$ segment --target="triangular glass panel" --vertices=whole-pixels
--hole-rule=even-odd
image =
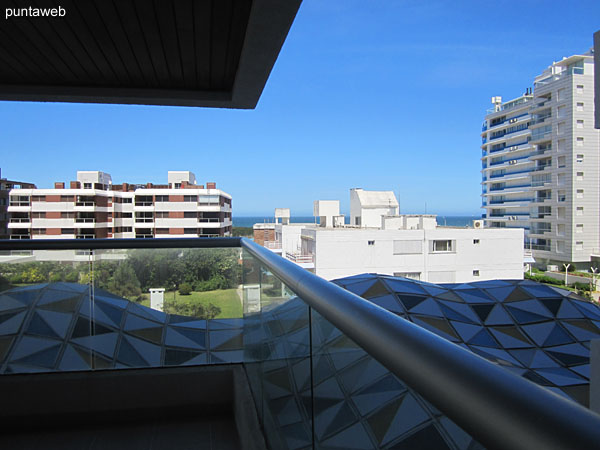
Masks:
[[[433,298],[429,297],[423,301],[418,303],[417,305],[410,309],[410,314],[422,314],[430,316],[441,317],[445,317],[436,301]]]
[[[455,290],[455,293],[461,297],[465,301],[468,303],[491,303],[495,301],[489,297],[489,295],[478,289],[469,289],[467,290]]]
[[[547,346],[551,346],[574,343],[574,341],[572,337],[568,335],[560,325],[555,324],[549,335],[542,345]]]
[[[585,319],[573,319],[569,320],[565,320],[561,321],[562,325],[577,339],[581,341],[588,340],[596,339],[600,338],[600,330],[592,321]]]
[[[587,383],[587,380],[580,376],[565,368],[558,367],[556,368],[551,368],[537,369],[536,372],[557,386],[569,386],[582,384]]]
[[[418,402],[413,395],[409,393],[404,396],[398,409],[380,444],[385,445],[391,442],[400,436],[415,428],[424,422],[430,419],[429,415]]]
[[[91,369],[89,362],[89,358],[82,358],[79,352],[72,347],[71,345],[67,345],[64,352],[58,367],[60,371],[83,370],[87,370]]]
[[[131,344],[124,338],[120,341],[119,349],[117,355],[117,361],[129,367],[147,367],[149,364]]]
[[[458,333],[463,341],[466,342],[468,341],[479,332],[483,329],[480,325],[474,325],[460,322],[450,321],[450,322],[454,328]]]
[[[319,417],[319,420],[315,420],[315,429],[317,432],[319,440],[330,436],[341,430],[358,421],[357,418],[352,410],[346,402],[345,402],[340,405],[338,410],[333,414],[324,430],[320,434],[318,429],[320,425],[324,425],[323,421],[323,417]]]
[[[127,340],[136,350],[150,366],[158,366],[160,363],[161,351],[161,347],[136,338],[129,336],[123,336],[121,340]]]
[[[60,338],[60,336],[49,326],[36,311],[30,321],[26,331],[24,332],[30,335],[35,335],[48,337],[55,338]]]
[[[471,306],[474,311],[483,323],[486,320],[494,306],[494,304],[473,304]]]
[[[501,304],[496,304],[493,308],[488,317],[485,321],[485,325],[489,326],[498,325],[513,325],[515,322],[508,314],[504,308]]]
[[[502,287],[486,288],[486,292],[492,296],[499,301],[503,302],[514,290],[516,286],[505,286],[507,287]]]
[[[460,341],[460,339],[454,330],[447,321],[447,320],[439,318],[420,316],[413,316],[412,319],[414,323],[423,327],[433,332],[446,339],[453,341],[453,342]]]
[[[542,346],[550,334],[555,325],[555,321],[550,321],[531,325],[524,325],[522,328],[527,334],[538,346]]]
[[[404,450],[425,449],[448,450],[455,447],[450,447],[444,439],[433,423],[421,429],[410,435],[403,437],[400,442],[388,447],[391,450]]]
[[[15,309],[23,308],[27,305],[8,295],[0,295],[0,311],[9,311]]]
[[[469,344],[478,345],[478,346],[487,347],[497,348],[498,344],[492,337],[487,329],[483,328],[468,341]]]
[[[214,331],[209,333],[210,348],[216,350],[226,350],[239,349],[243,348],[243,334],[239,331],[233,330],[231,331],[227,330],[222,331]],[[308,343],[308,339],[306,342]]]
[[[561,319],[570,318],[584,318],[583,314],[572,304],[570,299],[564,298],[557,314],[557,318]]]
[[[47,310],[42,310],[38,309],[35,313],[40,315],[44,320],[54,331],[60,338],[65,338],[68,330],[74,318],[73,314],[68,313],[58,312]]]
[[[0,335],[16,334],[20,329],[27,312],[28,311],[24,311],[18,312],[19,311],[2,314],[0,316]]]
[[[114,306],[108,304],[104,302],[96,301],[94,310],[96,314],[99,309],[110,321],[103,320],[109,324],[120,328],[123,316],[124,310]],[[98,316],[94,318],[99,318]]]
[[[397,313],[403,313],[404,309],[401,304],[396,297],[392,293],[387,295],[379,296],[377,297],[369,298],[369,301],[389,311]]]
[[[521,331],[515,326],[505,326],[501,327],[494,327],[490,329],[492,333],[504,348],[517,348],[532,347],[533,345]]]
[[[43,350],[62,343],[62,341],[53,340],[53,339],[33,337],[27,336],[23,336],[16,344],[16,346],[11,356],[14,359],[19,359],[29,355]]]
[[[440,299],[463,303],[465,301],[457,295],[452,291],[448,290],[444,291],[446,292],[440,294],[436,294],[436,297]]]
[[[561,294],[552,289],[548,286],[541,284],[537,284],[539,285],[523,286],[521,288],[522,290],[528,293],[533,297],[538,298],[554,298],[558,299],[563,298]]]
[[[361,295],[364,298],[369,298],[389,294],[389,292],[381,280],[378,280]]]
[[[59,352],[61,347],[60,344],[52,347],[29,355],[19,359],[13,357],[11,362],[14,362],[22,364],[28,364],[39,367],[50,369],[54,368],[55,363]]]
[[[538,314],[527,311],[507,305],[505,306],[519,324],[524,324],[531,323],[540,322],[548,320],[548,317]]]
[[[202,330],[189,329],[181,328],[167,327],[166,339],[165,344],[171,346],[192,348],[199,349],[206,349],[206,332]]]
[[[82,300],[82,296],[78,295],[74,297],[72,292],[68,292],[69,297],[61,300],[55,301],[50,301],[44,297],[36,306],[39,309],[52,311],[66,313],[73,313],[79,310],[80,304]]]
[[[194,351],[190,350],[174,349],[167,348],[165,351],[165,366],[176,366],[183,365],[200,355],[204,354],[204,352]]]
[[[521,288],[522,287],[515,287],[515,288],[512,293],[508,295],[508,297],[503,301],[506,303],[523,301],[532,299],[532,296]]]
[[[138,329],[127,331],[127,334],[135,336],[139,338],[144,339],[151,342],[155,344],[161,345],[163,337],[163,327],[153,327],[151,328],[146,328]]]
[[[391,291],[396,293],[407,294],[416,294],[427,295],[420,283],[415,281],[404,279],[387,279],[385,282]]]
[[[0,337],[0,367],[2,362],[4,360],[10,349],[14,339],[14,337],[10,336],[12,337]]]
[[[324,448],[334,450],[364,450],[373,448],[370,438],[362,423],[359,422],[335,434],[322,442],[320,448]],[[298,446],[292,448],[302,448]],[[303,446],[303,448],[309,448]]]
[[[356,294],[357,295],[361,296],[368,291],[371,286],[378,282],[377,278],[373,277],[373,278],[368,280],[355,283],[348,284],[342,285],[345,289]]]
[[[462,303],[448,302],[442,300],[438,301],[438,302],[443,309],[444,314],[447,318],[456,320],[464,322],[473,323],[477,324],[480,323],[479,317],[475,314],[471,308],[471,306],[490,306],[488,305],[470,305]]]
[[[533,369],[544,368],[558,367],[556,361],[547,356],[545,352],[541,350],[536,350],[535,355],[529,367]]]
[[[528,348],[524,349],[514,349],[509,351],[510,354],[517,359],[520,363],[529,368],[532,362],[536,352],[535,348]]]
[[[541,298],[537,300],[544,305],[552,314],[552,315],[556,316],[560,308],[563,301],[563,297],[558,295],[558,298]]]
[[[578,300],[573,300],[573,303],[587,318],[595,320],[600,320],[600,308],[591,302]]]
[[[423,301],[427,298],[429,298],[424,295],[423,296],[419,295],[416,295],[398,294],[398,297],[406,309],[409,310],[413,308]]]
[[[111,333],[72,339],[71,342],[81,346],[103,354],[112,358],[114,354],[118,337],[118,333]]]

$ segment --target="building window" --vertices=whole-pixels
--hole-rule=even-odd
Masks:
[[[92,189],[92,183],[84,183],[83,186],[84,189]]]
[[[584,242],[582,241],[576,241],[575,250],[581,251],[582,249],[583,251],[583,246]]]
[[[169,196],[167,195],[156,195],[155,197],[155,201],[158,202],[168,202],[169,200]]]
[[[563,88],[559,89],[558,88],[557,95],[557,101],[560,101],[565,99],[565,89]]]
[[[60,196],[60,201],[63,202],[74,202],[75,200],[74,196]]]
[[[559,156],[557,160],[558,168],[562,168],[566,167],[566,157],[564,156]]]
[[[480,240],[478,239],[474,239],[473,242],[473,244],[478,245],[476,244],[480,244]]]
[[[560,135],[564,134],[565,127],[565,123],[563,122],[557,124],[557,134]]]
[[[557,143],[557,150],[560,152],[565,150],[566,148],[566,140],[564,139],[559,139]]]
[[[584,172],[577,172],[576,175],[576,180],[579,181],[583,181],[584,177]]]
[[[61,218],[67,218],[65,219],[75,218],[75,212],[61,212]]]
[[[169,234],[169,228],[156,228],[156,234]]]
[[[576,157],[576,162],[579,163],[583,163],[584,159],[584,155],[582,154],[577,154]]]
[[[576,224],[576,231],[574,232],[579,233],[583,233],[583,229],[584,225],[582,224]]]
[[[198,218],[198,213],[196,212],[184,212],[184,218],[190,218],[194,219]]]
[[[584,92],[584,85],[578,85],[577,84],[576,89],[577,94],[583,94]]]
[[[580,198],[584,198],[584,190],[582,189],[577,189],[576,193],[576,197],[582,199]]]
[[[584,144],[584,138],[582,137],[577,137],[576,140],[576,145],[579,146],[583,146]]]
[[[582,102],[577,102],[576,106],[576,110],[580,112],[584,111],[584,103]]]
[[[478,270],[473,270],[472,274],[474,275],[472,276],[476,276],[479,277],[480,275],[480,271]]]
[[[392,274],[396,277],[402,277],[420,281],[421,277],[421,273],[419,272],[395,272]]]
[[[359,217],[355,217],[355,226],[360,226],[361,224],[361,220],[360,220],[361,218]]]
[[[562,253],[564,252],[564,248],[565,246],[564,241],[556,241],[556,249],[557,253]]]
[[[566,191],[562,190],[559,190],[557,196],[558,203],[559,202],[565,202],[566,200]]]
[[[576,210],[576,215],[578,216],[582,216],[584,211],[584,207],[577,207]]]
[[[375,245],[375,241],[373,240],[369,240],[368,243],[369,246],[371,246]]]
[[[579,119],[579,120],[576,121],[576,128],[579,128],[580,129],[584,128],[584,120]]]
[[[454,241],[450,240],[433,240],[435,241],[430,241],[430,252],[453,252],[454,250]]]
[[[557,235],[562,236],[566,235],[565,234],[565,230],[566,228],[565,224],[557,224]]]
[[[398,254],[423,254],[422,245],[422,240],[393,240],[393,254],[397,255]]]
[[[73,228],[62,228],[61,231],[61,235],[68,235],[75,234],[75,232]]]

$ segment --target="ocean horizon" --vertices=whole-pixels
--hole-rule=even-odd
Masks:
[[[472,225],[472,221],[475,220],[481,219],[481,215],[471,215],[448,215],[444,216],[438,215],[437,220],[438,225],[443,226],[447,226],[464,227]],[[234,216],[232,219],[234,227],[251,227],[257,223],[274,223],[274,216]],[[315,217],[311,216],[297,216],[289,218],[291,223],[315,223]],[[349,224],[349,216],[345,216],[345,220],[346,224]]]

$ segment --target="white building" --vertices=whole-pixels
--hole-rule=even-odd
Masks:
[[[352,222],[362,226],[345,225],[339,220],[332,220],[330,226],[309,223],[272,224],[273,240],[264,246],[326,279],[334,279],[364,273],[374,273],[401,276],[437,283],[448,283],[498,279],[522,279],[524,258],[523,247],[523,229],[501,229],[438,227],[435,215],[398,215],[396,198],[390,191],[382,203],[380,193],[371,196],[369,192],[361,190],[362,199],[377,199],[371,203],[377,207],[359,208]],[[339,204],[315,202],[314,212],[317,217],[330,217],[323,212],[331,213],[331,217],[339,217]],[[357,194],[356,190],[351,190],[351,196]],[[389,208],[381,205],[389,201]]]
[[[76,181],[72,181],[67,189],[64,182],[56,182],[54,189],[14,189],[10,191],[8,212],[10,216],[9,230],[11,239],[127,238],[223,236],[230,236],[232,227],[231,212],[231,196],[216,188],[216,184],[196,185],[194,173],[186,171],[169,172],[167,185],[134,185],[126,183],[114,185],[110,175],[99,171],[78,171]]]
[[[399,210],[399,205],[393,192],[391,191],[366,191],[360,188],[355,188],[350,191],[350,225],[366,228],[379,228],[381,225],[381,216],[393,216],[398,214]]]
[[[589,266],[593,255],[599,255],[600,239],[600,132],[594,128],[594,68],[593,55],[589,53],[584,55],[575,55],[554,63],[535,78],[533,93],[529,93],[503,104],[498,97],[494,97],[494,109],[486,116],[482,134],[482,166],[483,204],[486,226],[497,228],[526,228],[526,247],[533,249],[533,255],[539,264],[558,263],[573,263],[581,267]]]

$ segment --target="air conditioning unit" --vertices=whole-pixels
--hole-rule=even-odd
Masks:
[[[518,118],[513,118],[509,120],[509,123],[514,123],[518,121]]]
[[[516,160],[510,160],[509,163],[511,165],[517,164],[518,161]]]
[[[479,229],[484,228],[484,221],[482,220],[473,220],[473,228]]]

